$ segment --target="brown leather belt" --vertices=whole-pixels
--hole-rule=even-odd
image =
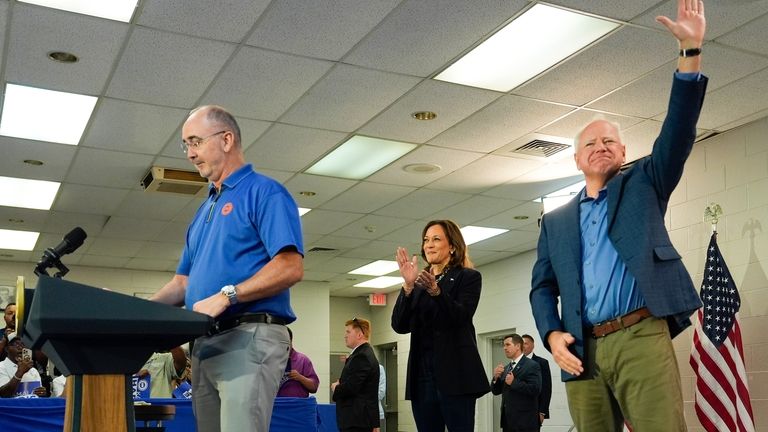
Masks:
[[[652,314],[647,307],[644,307],[628,313],[620,317],[597,324],[592,329],[592,336],[596,338],[604,337],[619,330],[630,327],[638,323],[644,319],[653,315]]]

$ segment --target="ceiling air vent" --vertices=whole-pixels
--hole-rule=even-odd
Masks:
[[[157,192],[174,193],[188,195],[194,195],[203,194],[203,191],[207,190],[208,182],[206,178],[202,177],[195,171],[189,171],[170,168],[152,167],[143,178],[140,183],[146,192]]]
[[[517,153],[546,158],[551,156],[570,147],[570,145],[537,139],[535,139],[519,147],[510,153]]]

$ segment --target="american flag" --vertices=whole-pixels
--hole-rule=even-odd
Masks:
[[[716,233],[713,233],[709,244],[700,295],[704,306],[698,312],[698,318],[695,329],[690,363],[696,375],[695,408],[698,419],[706,431],[754,432],[754,420],[747,383],[747,379],[743,357],[743,349],[740,328],[737,314],[740,306],[739,293],[716,243]]]

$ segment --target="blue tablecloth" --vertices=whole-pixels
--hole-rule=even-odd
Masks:
[[[36,399],[0,399],[0,432],[61,432],[64,424],[65,400],[60,398],[40,398]],[[270,432],[310,432],[315,431],[324,432],[337,431],[335,416],[335,405],[317,404],[315,398],[277,398],[274,406]],[[195,430],[193,413],[190,400],[176,399],[149,399],[149,403],[163,405],[176,405],[176,415],[174,420],[162,422],[168,432],[189,432]],[[142,426],[140,421],[136,426]]]

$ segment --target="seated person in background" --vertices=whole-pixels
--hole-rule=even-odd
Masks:
[[[6,307],[4,311],[4,320],[5,326],[0,337],[0,361],[4,360],[6,356],[5,349],[8,342],[8,334],[15,331],[15,323],[16,303],[9,303]]]
[[[24,353],[25,347],[20,337],[15,333],[11,333],[7,336],[8,342],[5,348],[6,355],[6,359],[0,362],[0,397],[6,398],[17,397],[46,397],[48,393],[41,383],[41,378],[38,372],[33,366],[33,361],[31,357],[31,352],[27,351],[29,354]]]
[[[284,375],[281,382],[281,386],[277,394],[278,397],[308,397],[310,393],[316,393],[319,385],[319,378],[315,371],[311,360],[305,355],[295,350],[293,346],[293,338],[291,329],[287,327],[291,344],[289,357]]]
[[[181,347],[176,347],[167,352],[154,352],[137,374],[139,377],[150,376],[150,398],[171,398],[175,387],[174,380],[179,378],[185,370],[187,361],[187,357]]]

